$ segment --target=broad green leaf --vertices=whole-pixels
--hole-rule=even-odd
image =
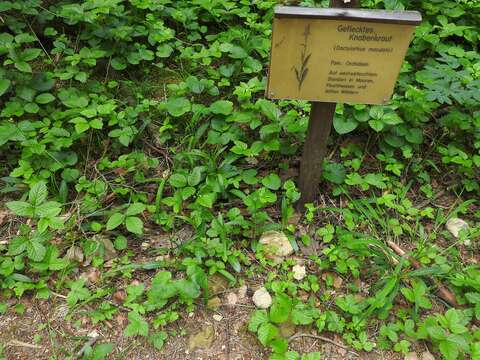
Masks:
[[[439,345],[439,349],[442,355],[444,356],[445,360],[453,360],[457,359],[459,355],[459,351],[456,344],[447,340],[443,340],[445,341],[441,341]]]
[[[34,215],[35,208],[30,204],[26,202],[20,201],[11,201],[13,202],[8,202],[6,205],[14,214],[20,216],[33,217]]]
[[[2,96],[8,89],[11,83],[11,81],[7,79],[0,79],[0,96]]]
[[[190,280],[183,279],[175,281],[175,286],[181,299],[186,300],[192,300],[198,298],[200,294],[200,288],[197,284]]]
[[[46,200],[48,194],[47,189],[45,182],[41,181],[39,181],[30,189],[29,194],[29,201],[32,205],[37,206],[42,203]]]
[[[340,163],[324,163],[324,166],[323,177],[329,181],[335,184],[342,184],[344,181],[346,177],[346,171],[344,165]]]
[[[233,103],[230,101],[223,100],[219,100],[214,102],[214,103],[210,105],[210,109],[214,114],[218,114],[227,115],[231,114],[233,109]]]
[[[37,262],[41,261],[45,257],[46,251],[46,249],[44,245],[39,242],[35,241],[31,241],[27,243],[27,254],[30,260],[37,261]]]
[[[384,124],[382,120],[372,119],[374,120],[369,120],[368,123],[371,128],[377,132],[379,132],[383,130],[384,126]]]
[[[143,221],[139,218],[135,216],[130,216],[125,218],[125,225],[128,231],[129,231],[135,234],[139,235],[143,234]]]
[[[321,353],[319,352],[313,352],[306,354],[302,355],[301,360],[321,360]]]
[[[200,166],[198,166],[194,168],[188,176],[188,185],[193,187],[199,184],[201,180],[202,174],[202,169],[204,169]]]
[[[149,340],[152,344],[157,350],[161,350],[163,348],[165,340],[166,340],[168,336],[166,332],[164,331],[159,331],[161,332],[154,333],[149,336]]]
[[[297,325],[308,325],[314,322],[315,319],[319,316],[320,312],[318,309],[307,306],[309,305],[302,304],[298,304],[293,308],[292,313],[292,322]]]
[[[127,238],[121,235],[117,236],[114,242],[114,246],[116,250],[123,250],[127,248],[128,243]]]
[[[124,331],[124,335],[128,337],[140,335],[141,336],[148,336],[148,332],[149,328],[147,321],[136,311],[131,311],[128,315],[129,324]]]
[[[186,186],[187,184],[187,178],[185,175],[177,173],[174,173],[174,174],[170,176],[169,180],[168,180],[171,185],[177,188],[182,188]]]
[[[214,203],[216,199],[216,193],[212,193],[214,192],[206,194],[199,195],[197,199],[197,203],[204,207],[208,208],[212,208]]]
[[[46,104],[51,102],[55,100],[55,98],[52,94],[48,93],[43,93],[37,96],[36,95],[35,101],[40,104]]]
[[[31,67],[26,61],[20,60],[16,60],[14,64],[15,68],[22,72],[30,73],[32,72],[32,68]]]
[[[58,202],[52,201],[48,201],[44,203],[43,203],[35,208],[35,212],[36,216],[40,218],[57,216],[61,211],[61,206]]]
[[[22,52],[20,57],[25,61],[31,61],[35,59],[40,55],[41,51],[41,49],[37,48],[27,48]]]
[[[270,173],[270,174],[263,178],[262,180],[262,184],[268,188],[272,190],[278,190],[281,186],[281,181],[280,177],[276,174],[274,173]]]
[[[280,118],[281,112],[277,105],[273,102],[265,99],[259,99],[255,104],[262,112],[268,118],[273,121],[278,121]]]
[[[124,220],[124,215],[120,213],[114,213],[109,219],[107,223],[106,229],[108,230],[112,230],[116,228],[122,224]]]
[[[251,315],[248,326],[248,330],[252,332],[257,332],[258,328],[264,323],[268,322],[269,320],[267,313],[265,310],[257,310]]]
[[[189,100],[183,97],[178,97],[180,98],[171,98],[167,101],[166,108],[169,114],[175,117],[179,117],[183,115],[191,110],[191,104]]]
[[[273,301],[272,305],[270,309],[270,320],[275,323],[282,323],[288,320],[290,313],[292,309],[292,301],[286,294],[282,294],[275,297]]]
[[[18,255],[22,253],[26,250],[28,241],[29,241],[28,237],[24,236],[17,236],[10,241],[8,249],[8,253],[11,255]]]
[[[277,328],[272,324],[268,322],[261,324],[259,328],[258,329],[258,338],[261,343],[263,346],[267,346],[275,337],[277,337],[279,332]]]
[[[335,114],[334,117],[333,122],[333,126],[338,134],[343,135],[341,134],[346,134],[353,131],[354,130],[358,127],[359,123],[353,116]]]
[[[95,346],[91,355],[88,360],[102,360],[106,358],[108,354],[110,354],[113,350],[113,344],[111,343],[103,343]]]
[[[141,203],[133,203],[135,204],[131,204],[127,209],[125,216],[132,216],[140,214],[144,212],[146,208],[145,204]]]

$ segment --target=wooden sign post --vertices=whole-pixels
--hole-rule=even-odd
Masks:
[[[394,11],[351,9],[358,6],[359,1],[330,0],[332,8],[325,9],[294,7],[276,7],[274,16],[270,65],[266,96],[272,99],[295,99],[308,100],[312,102],[309,124],[300,167],[299,186],[301,197],[298,203],[300,209],[305,203],[314,201],[320,180],[325,153],[337,102],[376,104],[384,104],[389,101],[399,72],[416,24],[421,23],[421,14],[415,11]]]

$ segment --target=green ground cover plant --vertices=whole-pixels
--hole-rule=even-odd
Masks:
[[[406,355],[421,342],[443,359],[480,359],[479,179],[480,175],[480,2],[473,0],[364,0],[361,7],[394,10],[420,10],[424,19],[416,31],[389,105],[337,104],[329,152],[325,161],[321,197],[298,213],[294,206],[300,195],[296,185],[296,170],[308,122],[309,103],[298,101],[271,101],[264,98],[274,0],[99,0],[72,1],[13,0],[0,2],[0,230],[4,241],[0,241],[0,314],[23,310],[9,302],[29,295],[46,301],[57,293],[65,297],[70,316],[86,312],[94,324],[110,320],[117,311],[126,313],[128,320],[124,336],[143,337],[160,350],[170,334],[168,325],[196,306],[204,306],[209,298],[208,278],[216,274],[226,278],[233,287],[258,275],[274,299],[271,308],[253,312],[247,329],[270,351],[270,359],[321,359],[321,352],[302,353],[291,348],[295,338],[282,335],[280,327],[287,322],[305,333],[338,334],[353,352],[389,349]],[[278,263],[270,258],[258,238],[269,229],[285,232],[297,256]],[[115,351],[115,344],[101,342],[83,352],[84,359],[102,359]],[[141,244],[158,232],[169,234],[169,247],[142,249]],[[465,218],[469,224],[456,238],[444,228],[448,220],[457,217]],[[453,291],[460,306],[454,308],[437,295],[438,283]],[[78,276],[78,270],[88,266],[102,273],[95,282]],[[303,280],[294,279],[292,269],[300,257],[308,273]],[[120,306],[114,298],[116,281],[126,281]],[[402,245],[408,256],[398,256],[388,245],[388,240]],[[299,1],[302,6],[328,6],[328,1]],[[130,283],[142,273],[151,274],[151,279]],[[191,229],[188,238],[178,235],[178,229]],[[303,252],[314,244],[319,244],[316,252]],[[138,260],[141,251],[149,260]]]

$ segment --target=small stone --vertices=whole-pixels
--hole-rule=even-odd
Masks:
[[[257,290],[256,290],[254,294],[252,299],[254,303],[257,307],[261,309],[265,309],[269,308],[272,303],[272,299],[270,293],[269,295],[268,291],[263,287]]]
[[[87,334],[88,337],[93,338],[98,338],[99,336],[98,332],[95,330],[93,330]]]
[[[415,352],[411,352],[407,354],[404,358],[404,360],[418,360],[418,357],[416,353]]]
[[[223,318],[223,316],[219,314],[214,314],[213,317],[214,320],[218,322],[220,322]]]
[[[219,274],[215,274],[210,277],[209,276],[208,287],[209,293],[210,295],[214,295],[224,291],[229,288],[228,287],[228,280],[223,276]]]
[[[215,339],[215,330],[212,324],[207,325],[199,332],[190,336],[188,340],[188,349],[191,351],[197,348],[202,349],[207,349],[211,347]]]
[[[452,218],[447,221],[446,226],[448,231],[456,238],[458,238],[461,230],[465,230],[469,227],[468,223],[463,220],[459,218]]]
[[[243,285],[239,288],[238,293],[238,298],[240,299],[244,299],[246,297],[248,289],[247,285]]]
[[[238,301],[238,297],[235,293],[231,292],[233,293],[229,293],[226,298],[227,300],[227,304],[230,306],[235,306]]]
[[[304,265],[300,265],[296,264],[298,265],[293,266],[292,270],[293,272],[293,278],[299,281],[303,280],[305,278],[306,274],[306,269]]]
[[[207,308],[212,309],[216,309],[221,306],[222,302],[220,298],[218,297],[212,297],[214,298],[210,298],[207,303]]]
[[[426,351],[421,354],[421,360],[435,360],[435,357],[428,351]]]
[[[289,255],[293,253],[293,248],[290,242],[287,237],[283,232],[273,231],[268,231],[263,233],[259,241],[260,244],[264,245],[265,249],[265,255],[270,258],[273,259],[280,257],[284,257]]]

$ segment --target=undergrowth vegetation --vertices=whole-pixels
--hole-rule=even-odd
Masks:
[[[45,300],[57,295],[65,298],[71,319],[86,313],[93,324],[101,323],[124,311],[129,320],[123,335],[144,337],[159,350],[170,334],[168,325],[192,309],[209,302],[209,277],[216,274],[226,278],[232,287],[253,280],[263,283],[274,299],[269,310],[255,310],[247,327],[271,353],[270,359],[320,359],[320,353],[301,354],[292,349],[293,339],[283,336],[278,327],[287,322],[307,333],[339,334],[353,351],[391,350],[406,354],[424,342],[432,352],[446,359],[480,359],[480,270],[479,265],[480,211],[478,207],[480,163],[480,3],[476,0],[364,0],[364,8],[420,10],[425,20],[417,28],[390,103],[384,106],[338,104],[319,199],[297,214],[294,206],[300,195],[295,183],[310,105],[299,101],[269,101],[264,98],[274,0],[96,0],[74,1],[13,0],[0,2],[0,235],[0,314],[19,310],[14,301],[26,295]],[[297,255],[279,262],[271,258],[258,239],[267,230],[285,232]],[[85,350],[84,358],[99,359],[116,350],[114,344],[105,343]],[[445,229],[446,221],[462,217],[468,224],[456,237]],[[448,304],[436,291],[444,286],[454,293],[459,306]],[[291,268],[298,263],[307,267],[306,278],[294,279]],[[397,243],[407,254],[400,257],[387,243]],[[328,6],[327,2],[303,1],[303,6]],[[118,296],[118,283],[124,284],[122,296]],[[86,271],[97,276],[80,276]]]

